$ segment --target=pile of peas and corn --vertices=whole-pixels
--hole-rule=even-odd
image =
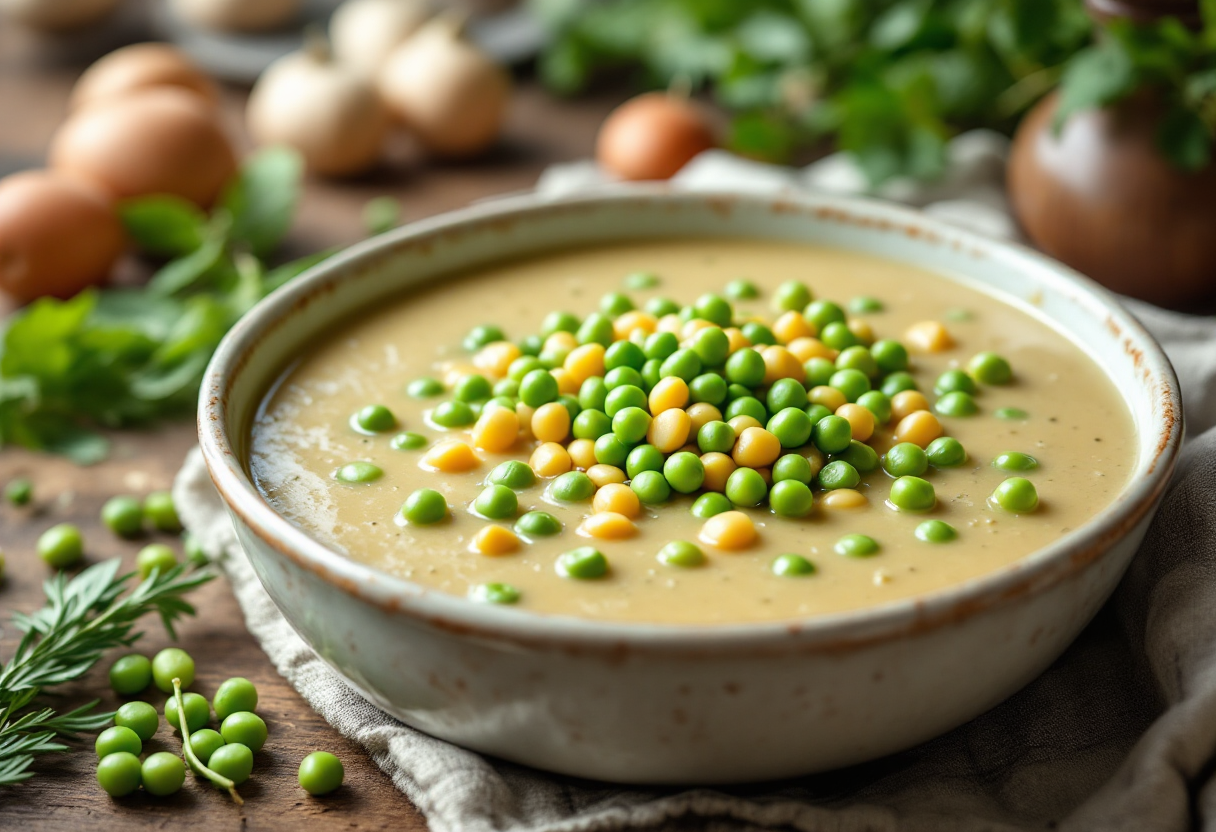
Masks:
[[[929,512],[937,501],[929,470],[956,467],[969,460],[962,444],[946,434],[939,418],[977,415],[981,385],[1008,385],[1014,377],[1008,360],[986,351],[935,379],[932,405],[910,372],[910,352],[939,353],[955,346],[946,326],[937,320],[916,323],[900,339],[876,337],[865,315],[884,309],[876,298],[855,298],[846,309],[830,300],[816,299],[804,282],[790,281],[775,289],[772,318],[739,315],[730,301],[754,299],[761,293],[751,281],[739,280],[686,306],[655,296],[640,310],[625,292],[609,292],[584,319],[560,310],[545,316],[539,332],[512,343],[497,325],[476,326],[463,340],[472,363],[450,369],[444,380],[422,377],[407,384],[406,394],[419,400],[449,395],[425,413],[431,429],[467,435],[431,443],[422,433],[406,431],[387,405],[369,404],[350,416],[350,427],[361,434],[386,436],[394,450],[422,452],[421,467],[438,473],[468,472],[482,465],[477,449],[497,454],[529,446],[530,460],[505,462],[491,470],[470,510],[489,522],[474,536],[473,550],[492,556],[509,554],[536,537],[561,534],[562,522],[543,510],[520,514],[517,492],[545,479],[547,497],[561,503],[590,503],[592,511],[578,530],[585,538],[618,539],[633,535],[644,506],[660,506],[677,494],[697,495],[690,512],[703,520],[699,543],[726,550],[746,549],[758,538],[753,520],[739,508],[767,507],[775,515],[796,519],[811,513],[817,494],[825,509],[860,508],[869,501],[857,487],[866,475],[882,470],[890,479],[886,502],[896,512]],[[448,519],[450,508],[440,491],[424,487],[408,495],[398,521],[425,527]],[[572,579],[596,579],[611,571],[606,557],[593,546],[579,546],[557,557],[557,574]],[[989,502],[1016,515],[1033,511],[1039,502],[1034,485],[1021,475],[1001,482]],[[671,541],[656,554],[660,563],[691,568],[707,562],[703,549],[691,541]],[[352,461],[335,470],[334,478],[353,487],[373,483],[384,471],[369,461]],[[849,534],[833,547],[841,555],[864,558],[880,551],[879,543],[864,534]],[[921,541],[945,544],[959,533],[944,520],[928,519],[914,530]],[[496,603],[518,602],[521,590],[504,583],[473,587],[474,599]],[[782,554],[771,565],[779,576],[811,575],[816,567],[802,555]],[[993,460],[996,467],[1022,474],[1038,466],[1032,456],[1010,452]],[[656,275],[639,274],[626,277],[626,289],[649,289],[660,284]],[[881,457],[871,444],[886,430],[894,444]],[[1026,419],[1028,414],[1014,408],[1000,408],[997,418]]]

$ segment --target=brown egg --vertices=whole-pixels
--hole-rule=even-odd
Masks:
[[[52,139],[49,157],[52,169],[98,184],[116,199],[152,194],[174,194],[203,206],[210,205],[236,171],[237,163],[233,149],[217,121],[216,111],[194,93],[169,87],[161,87],[131,94],[118,100],[87,107],[70,117]]]
[[[707,114],[694,102],[662,93],[647,93],[627,101],[612,112],[601,127],[597,140],[596,155],[600,165],[624,180],[655,180],[668,179],[700,152],[716,146],[714,131]]]
[[[121,48],[99,59],[84,72],[77,82],[71,96],[71,105],[73,109],[119,98],[153,87],[168,86],[180,87],[194,92],[212,104],[218,100],[218,92],[212,80],[176,48],[164,43],[140,43]]]
[[[15,174],[0,181],[0,289],[18,301],[26,302],[45,295],[68,298],[86,287],[103,283],[125,246],[125,234],[115,211],[101,191],[83,182],[49,171],[32,171]]]

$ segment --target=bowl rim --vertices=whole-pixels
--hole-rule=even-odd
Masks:
[[[897,204],[867,198],[807,193],[770,196],[738,191],[691,191],[650,184],[616,186],[559,198],[529,194],[499,198],[420,220],[354,245],[320,263],[259,302],[223,338],[205,372],[198,409],[199,440],[207,469],[227,509],[262,542],[331,586],[383,612],[454,634],[535,649],[602,652],[663,651],[711,653],[804,650],[837,651],[959,623],[986,610],[1047,589],[1096,561],[1148,514],[1162,495],[1175,466],[1184,430],[1176,373],[1157,342],[1108,290],[1043,254],[1017,243],[984,237]],[[257,489],[234,448],[232,431],[247,431],[246,419],[235,425],[228,417],[229,392],[261,341],[312,300],[328,294],[345,274],[389,251],[455,232],[478,232],[506,221],[523,222],[555,212],[637,203],[703,201],[722,211],[746,202],[773,211],[804,211],[821,219],[928,238],[990,258],[1009,261],[1106,320],[1160,400],[1161,419],[1155,431],[1136,432],[1140,453],[1149,441],[1157,442],[1148,465],[1138,464],[1125,491],[1095,516],[1058,540],[1001,569],[921,595],[851,611],[763,622],[678,624],[592,620],[484,604],[408,581],[355,561],[325,546],[275,511]]]

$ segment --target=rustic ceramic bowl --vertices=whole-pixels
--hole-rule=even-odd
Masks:
[[[1144,329],[1098,286],[1033,251],[970,234],[892,205],[831,197],[780,198],[674,193],[658,188],[626,188],[596,196],[547,201],[532,197],[508,199],[416,223],[355,246],[260,302],[225,338],[208,370],[200,402],[200,439],[208,466],[256,572],[291,624],[324,659],[373,703],[422,731],[478,751],[556,772],[614,781],[646,783],[722,783],[788,777],[865,761],[935,737],[994,706],[1043,671],[1069,644],[1112,592],[1139,544],[1171,473],[1183,431],[1176,378],[1165,356]],[[351,312],[403,296],[452,272],[574,244],[673,236],[714,238],[737,236],[832,245],[905,261],[990,290],[1064,329],[1094,357],[1128,401],[1137,428],[1136,468],[1121,496],[1082,526],[1012,566],[932,594],[864,610],[774,623],[701,626],[666,626],[588,621],[478,604],[401,580],[336,554],[276,513],[253,486],[249,473],[250,424],[271,383],[293,359]]]

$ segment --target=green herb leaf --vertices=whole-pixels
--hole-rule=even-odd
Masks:
[[[119,206],[120,217],[128,233],[140,248],[151,254],[178,257],[188,254],[202,245],[207,227],[207,217],[197,206],[177,196],[157,195],[124,201]]]
[[[1165,157],[1175,166],[1184,171],[1197,171],[1206,167],[1211,162],[1213,138],[1210,129],[1195,112],[1183,106],[1177,105],[1167,111],[1160,124],[1157,136],[1158,146]]]
[[[1069,63],[1063,77],[1060,101],[1055,116],[1054,127],[1058,131],[1073,113],[1106,105],[1126,96],[1136,87],[1138,81],[1135,68],[1128,53],[1121,42],[1115,39],[1108,39],[1100,44],[1078,53]]]
[[[302,157],[296,151],[283,147],[272,147],[259,151],[246,161],[236,180],[226,191],[220,203],[232,219],[228,238],[233,242],[247,245],[255,255],[262,257],[272,253],[289,229],[300,196],[303,167]]]

